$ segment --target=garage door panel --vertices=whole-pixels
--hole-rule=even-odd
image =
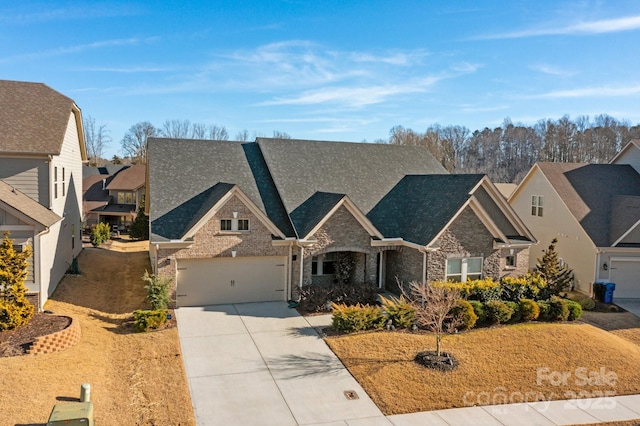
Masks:
[[[193,259],[178,260],[177,295],[178,306],[199,306],[216,304],[239,303],[285,300],[285,283],[286,275],[285,271],[286,257],[248,257],[241,258]]]
[[[640,259],[637,261],[624,261],[612,260],[610,267],[610,281],[616,284],[614,295],[614,299],[623,298],[640,298]]]

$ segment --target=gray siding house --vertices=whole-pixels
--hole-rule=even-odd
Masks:
[[[81,250],[82,196],[82,164],[86,157],[81,111],[71,99],[41,83],[20,82],[1,80],[0,85],[0,233],[9,232],[15,246],[20,249],[28,245],[32,247],[33,253],[27,283],[30,296],[38,308],[42,307]]]
[[[469,279],[521,274],[527,271],[529,246],[533,243],[533,237],[489,179],[483,175],[449,175],[425,148],[377,144],[260,138],[250,143],[156,138],[149,141],[148,172],[150,227],[150,255],[155,273],[175,278],[175,300],[179,306],[295,299],[301,286],[334,282],[337,259],[348,257],[353,265],[350,282],[397,290],[397,282]]]

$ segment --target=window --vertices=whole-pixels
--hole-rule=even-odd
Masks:
[[[71,225],[72,243],[72,250],[75,249],[75,224],[73,224]]]
[[[335,274],[335,266],[337,258],[337,253],[335,252],[320,255],[312,257],[312,275],[330,275]]]
[[[239,219],[238,222],[238,231],[249,231],[249,220],[247,219]]]
[[[62,171],[62,183],[61,181],[62,195],[64,198],[65,194],[65,169],[63,166]]]
[[[249,219],[221,219],[220,224],[220,231],[244,232],[248,232],[250,229],[250,223]]]
[[[505,258],[505,264],[507,268],[515,268],[516,266],[516,255],[507,255]]]
[[[474,257],[468,258],[447,259],[446,264],[446,281],[463,282],[469,280],[474,280],[481,279],[483,258],[481,257]]]
[[[133,195],[133,193],[129,192],[127,192],[126,195],[126,204],[134,204]]]
[[[118,192],[118,204],[124,204],[125,198],[125,196],[123,192]]]
[[[56,167],[54,167],[54,199],[57,199],[58,195],[58,190],[57,186],[58,178],[58,168]]]
[[[531,212],[532,216],[536,216],[541,217],[543,216],[543,209],[544,197],[542,196],[533,195],[532,198]]]

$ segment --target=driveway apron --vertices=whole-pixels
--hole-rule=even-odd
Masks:
[[[307,321],[283,302],[257,303],[180,308],[176,310],[181,346],[194,409],[198,425],[309,425],[333,423],[342,425],[371,424],[390,424],[360,386]]]

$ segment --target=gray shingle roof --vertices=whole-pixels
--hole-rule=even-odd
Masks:
[[[169,239],[182,238],[180,233],[190,229],[185,222],[190,214],[207,214],[204,210],[196,208],[203,193],[222,182],[237,185],[272,221],[288,237],[296,237],[295,223],[298,235],[313,228],[332,207],[346,194],[366,213],[407,173],[447,173],[425,148],[371,144],[258,138],[258,143],[154,138],[149,140],[149,165],[150,218],[153,233]],[[196,223],[199,218],[195,217],[191,223]]]
[[[423,147],[360,143],[313,141],[305,140],[258,138],[257,142],[261,149],[276,186],[282,198],[286,210],[290,213],[317,192],[345,194],[366,214],[407,174],[443,174],[448,173],[436,159]]]
[[[62,219],[62,218],[21,192],[15,189],[10,185],[1,180],[0,181],[0,201],[11,207],[45,227],[49,227]]]
[[[152,227],[152,232],[165,238],[170,239],[180,239],[203,217],[208,213],[218,201],[234,187],[234,184],[222,183],[218,183],[203,192],[179,205],[160,217],[153,220]]]
[[[471,190],[480,182],[484,175],[475,174],[441,175],[407,175],[369,212],[368,217],[380,232],[387,238],[399,237],[411,242],[422,245],[426,245],[433,240],[436,236],[455,215],[470,197]]]
[[[345,194],[337,194],[331,193],[317,192],[309,198],[295,209],[291,214],[291,218],[300,238],[306,237],[311,230],[328,214],[330,210],[344,198]]]
[[[70,115],[75,103],[69,98],[41,83],[23,82],[0,80],[0,152],[7,153],[17,153],[60,154]]]
[[[253,173],[244,152],[243,143],[223,141],[170,139],[164,138],[150,138],[148,145],[150,210],[150,221],[154,221],[219,183],[236,184],[262,211],[266,213]]]
[[[613,228],[618,233],[617,226],[612,226],[612,207],[615,196],[640,196],[640,176],[630,165],[598,164],[570,163],[537,163],[541,170],[585,231],[596,245],[600,247],[608,247],[615,238],[610,233]],[[627,222],[633,220],[626,217]]]

